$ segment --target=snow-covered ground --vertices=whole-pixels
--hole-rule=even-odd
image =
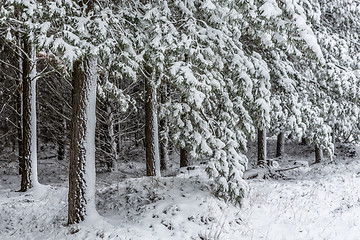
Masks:
[[[352,147],[342,146],[337,151],[335,162],[316,165],[291,171],[276,179],[259,179],[249,180],[250,192],[241,208],[215,198],[212,193],[212,184],[204,174],[202,164],[191,171],[184,170],[176,175],[161,178],[133,177],[141,174],[141,163],[123,164],[120,173],[102,173],[97,175],[97,208],[99,215],[80,224],[66,227],[67,215],[67,189],[66,162],[59,162],[51,159],[39,160],[39,181],[46,185],[37,192],[20,193],[15,191],[19,189],[20,178],[16,174],[16,162],[6,163],[0,160],[1,167],[0,188],[0,239],[122,239],[126,240],[135,239],[237,239],[241,240],[260,239],[278,240],[311,239],[360,239],[360,167],[359,154]],[[282,166],[296,160],[313,162],[312,148],[291,143],[287,148],[288,155],[279,162]],[[249,155],[250,161],[255,156],[251,150]]]

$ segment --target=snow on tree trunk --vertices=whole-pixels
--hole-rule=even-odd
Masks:
[[[117,170],[117,159],[118,157],[117,152],[117,148],[116,139],[114,131],[114,121],[113,112],[111,108],[110,103],[108,103],[107,110],[108,120],[107,118],[108,133],[110,140],[110,148],[111,156],[110,165],[111,171]]]
[[[337,149],[335,149],[336,137],[336,126],[337,125],[333,124],[332,132],[332,136],[333,150],[333,154],[335,154],[335,150]]]
[[[20,73],[18,78],[17,81],[18,88],[16,94],[17,92],[16,99],[16,107],[17,115],[16,113],[17,119],[16,123],[17,125],[17,133],[18,149],[19,169],[19,175],[23,174],[22,173],[22,169],[23,149],[23,124],[22,120],[23,114],[23,102],[22,98],[23,98],[22,92],[23,90],[22,77],[22,73]],[[18,63],[19,69],[22,69],[22,66],[23,62],[21,58],[20,56]],[[21,40],[19,40],[19,46],[21,46]],[[20,55],[21,57],[21,52],[19,50],[19,57]]]
[[[147,176],[160,176],[160,157],[159,150],[158,129],[157,115],[156,104],[156,89],[149,80],[148,78],[145,78],[145,134],[146,156],[146,166]]]
[[[315,148],[315,163],[321,163],[323,160],[323,149],[322,149],[316,145]]]
[[[163,132],[164,136],[162,136],[162,140],[160,142],[160,166],[161,170],[165,170],[167,169],[167,165],[169,161],[168,145],[168,135],[167,137],[168,131],[165,120],[161,120],[163,121],[160,121],[160,125],[163,130]]]
[[[122,139],[122,132],[121,123],[118,123],[117,126],[117,151],[120,156],[121,154],[121,149],[123,144]]]
[[[267,158],[267,149],[266,134],[266,130],[264,129],[258,129],[258,165],[262,165],[266,164]]]
[[[30,74],[31,84],[31,98],[30,96],[31,102],[31,142],[30,146],[31,152],[31,168],[32,174],[30,175],[33,187],[37,187],[39,184],[38,180],[37,165],[37,124],[36,103],[36,73],[37,75],[36,68],[36,53],[34,49],[32,51],[32,65]]]
[[[181,148],[180,151],[180,167],[185,167],[189,166],[188,155],[187,151],[183,148]]]
[[[73,87],[73,105],[71,125],[70,165],[69,172],[68,216],[68,224],[77,223],[96,214],[95,203],[95,131],[96,117],[95,113],[96,107],[96,86],[97,82],[96,63],[96,59],[84,57],[75,61],[73,65],[72,81]]]
[[[35,188],[39,185],[37,175],[37,145],[36,122],[36,54],[34,48],[33,50],[31,44],[25,36],[23,42],[24,46],[23,67],[22,66],[23,72],[23,142],[23,158],[21,164],[21,191],[26,191],[33,186]]]
[[[23,151],[23,135],[22,116],[23,116],[22,111],[22,93],[19,89],[17,92],[16,104],[17,114],[17,122],[16,120],[17,126],[17,134],[18,150],[19,168],[19,173],[21,176],[22,172],[21,170],[22,168]],[[23,83],[19,83],[19,86],[23,85],[21,84]]]
[[[278,157],[283,156],[284,152],[285,140],[285,136],[284,132],[280,132],[277,137],[277,142],[276,157]]]
[[[156,105],[154,107],[154,111],[152,112],[152,116],[153,120],[152,120],[154,132],[153,131],[154,138],[154,142],[155,160],[155,176],[161,177],[160,166],[160,162],[159,143],[159,137],[158,132],[159,134],[158,127],[158,120],[157,116]],[[156,91],[154,88],[153,93],[153,95],[156,103]]]

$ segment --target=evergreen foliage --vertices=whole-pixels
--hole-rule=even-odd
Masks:
[[[146,94],[145,85],[151,89],[155,108],[158,112],[159,122],[167,126],[160,126],[160,141],[185,150],[192,159],[209,159],[207,172],[217,186],[216,195],[239,204],[246,193],[248,184],[241,178],[248,165],[248,160],[244,155],[249,140],[254,140],[256,129],[269,130],[272,135],[283,132],[298,140],[303,139],[332,155],[334,148],[331,136],[334,130],[342,140],[359,141],[360,57],[360,2],[350,0],[251,0],[247,1],[215,0],[163,0],[73,1],[65,0],[37,1],[3,0],[0,12],[0,27],[2,42],[16,44],[16,34],[26,34],[35,47],[68,71],[76,60],[86,55],[97,59],[97,72],[100,77],[98,88],[99,112],[103,112],[103,123],[98,125],[99,131],[103,130],[111,143],[105,150],[119,158],[115,142],[120,142],[121,128],[121,118],[129,118],[138,124],[133,132],[142,132],[144,122],[142,112]],[[132,138],[143,139],[141,134]]]

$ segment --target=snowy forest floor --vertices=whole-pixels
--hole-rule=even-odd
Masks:
[[[99,214],[78,225],[66,226],[67,218],[67,161],[60,162],[52,158],[46,158],[46,151],[39,154],[39,180],[45,186],[36,192],[32,191],[25,193],[16,192],[20,187],[20,177],[16,175],[17,167],[16,161],[9,162],[3,155],[0,161],[0,239],[122,239],[126,240],[135,239],[149,240],[154,239],[229,239],[234,240],[267,239],[272,240],[319,239],[360,239],[360,172],[359,149],[346,145],[337,146],[335,159],[332,163],[326,162],[321,164],[311,165],[315,156],[312,147],[289,143],[285,146],[287,154],[279,162],[281,166],[289,166],[295,161],[308,161],[310,166],[288,171],[276,179],[256,179],[248,180],[250,191],[241,208],[215,198],[212,193],[212,185],[204,173],[204,165],[199,165],[192,171],[184,170],[174,175],[172,170],[167,173],[168,177],[156,178],[141,177],[145,166],[143,162],[121,163],[119,173],[97,173],[97,210]],[[251,147],[248,155],[251,164],[255,159],[255,148]],[[269,150],[275,149],[275,141],[269,139]],[[269,151],[269,157],[273,157],[273,152]]]

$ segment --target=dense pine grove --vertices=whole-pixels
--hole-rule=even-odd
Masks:
[[[332,162],[335,151],[334,142],[360,144],[360,1],[354,0],[185,0],[136,0],[92,1],[53,0],[47,1],[25,0],[0,0],[0,157],[5,159],[10,153],[14,154],[21,178],[20,191],[24,192],[41,187],[37,177],[38,153],[52,147],[56,155],[48,156],[69,165],[68,224],[79,223],[92,214],[95,207],[95,172],[117,172],[121,163],[129,163],[135,158],[143,159],[145,168],[140,177],[149,176],[153,179],[168,175],[170,167],[169,156],[177,152],[180,157],[176,169],[200,162],[206,165],[206,171],[214,186],[214,195],[239,207],[249,191],[245,172],[252,168],[257,172],[271,173],[277,162],[268,158],[267,138],[276,137],[276,159],[286,155],[285,142],[293,141],[310,146],[314,149],[313,163]],[[249,143],[258,145],[256,164],[250,164],[246,155]]]

